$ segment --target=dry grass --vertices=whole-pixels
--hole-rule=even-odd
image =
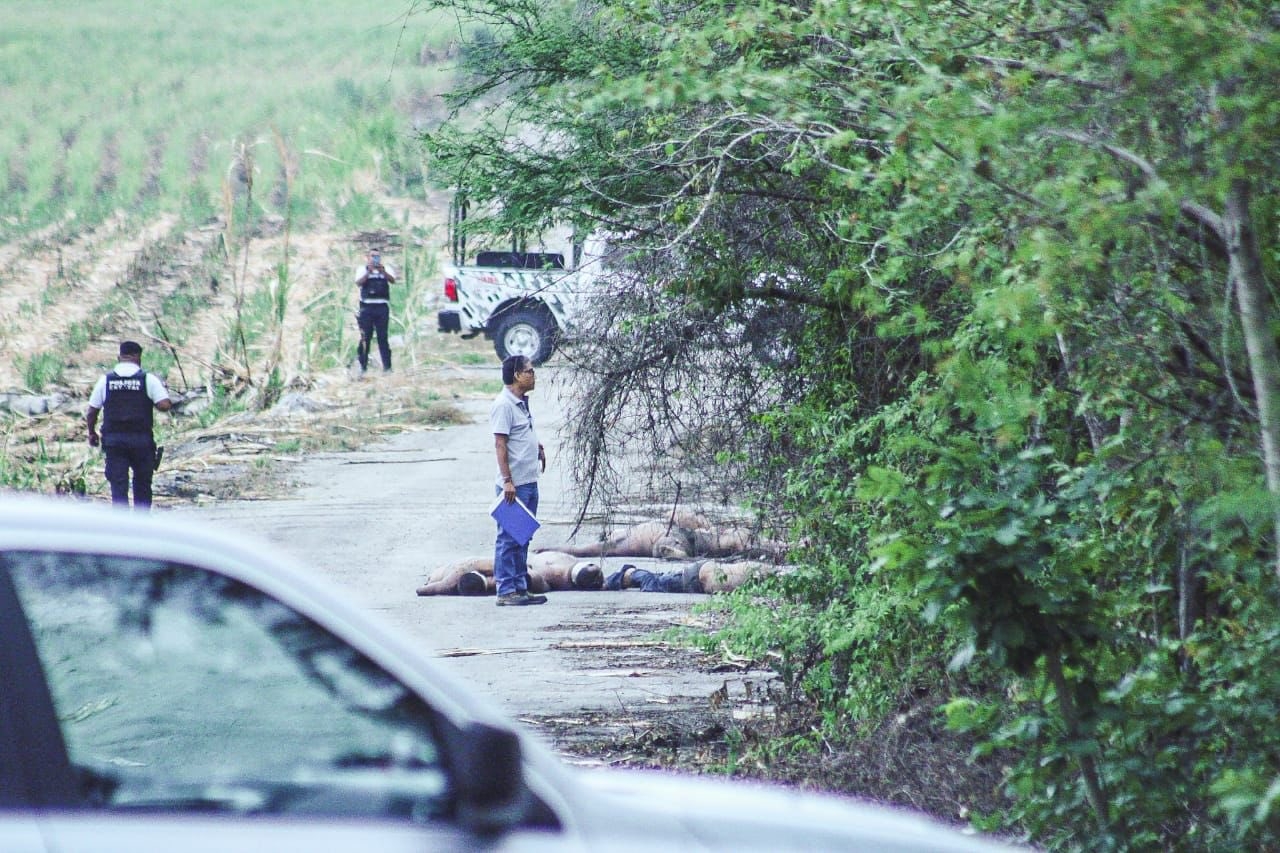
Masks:
[[[544,736],[572,763],[648,769],[653,768],[695,774],[714,773],[839,794],[920,812],[957,827],[967,827],[970,814],[991,814],[1008,805],[1000,793],[1002,771],[995,759],[979,764],[970,761],[973,742],[945,729],[934,712],[937,701],[923,696],[915,706],[865,731],[852,731],[836,740],[819,740],[820,723],[802,708],[781,709],[766,684],[758,683],[747,693],[716,691],[706,703],[656,708],[623,708],[613,712],[585,712],[567,716],[521,718]],[[644,650],[644,658],[628,661],[634,667],[714,670],[721,663],[689,650],[659,646]],[[608,648],[591,649],[593,666],[614,653]]]
[[[31,490],[105,493],[99,454],[84,443],[83,415],[93,383],[114,361],[117,341],[131,337],[145,344],[144,365],[154,371],[159,364],[181,415],[158,417],[158,437],[169,448],[157,484],[157,503],[201,493],[200,480],[218,483],[214,492],[271,482],[272,459],[312,450],[350,448],[376,434],[450,424],[461,416],[451,401],[477,393],[475,375],[454,367],[493,361],[492,346],[481,340],[466,341],[434,332],[433,281],[421,281],[398,320],[402,341],[395,348],[396,372],[357,381],[346,361],[355,339],[352,273],[363,235],[323,228],[293,234],[288,227],[256,229],[230,256],[216,249],[225,243],[221,223],[178,233],[175,219],[164,216],[140,228],[119,220],[74,235],[55,229],[38,241],[0,247],[0,390],[61,399],[53,413],[23,418],[0,409],[0,435],[5,451],[0,482]],[[278,284],[284,259],[285,290],[260,320],[259,337],[238,338],[238,349],[226,345],[244,300],[237,300],[230,270],[243,292]],[[434,206],[401,201],[394,203],[398,219],[416,234],[432,234],[443,213]],[[43,388],[28,388],[23,369],[34,353],[56,362],[59,379]],[[338,333],[318,336],[313,322],[317,304],[331,312]],[[211,423],[210,403],[224,413]],[[234,430],[219,426],[228,418],[237,421]]]

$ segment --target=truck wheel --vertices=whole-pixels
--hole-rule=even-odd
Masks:
[[[544,311],[531,308],[517,308],[502,313],[493,337],[498,358],[505,360],[509,355],[524,355],[530,358],[533,365],[538,366],[547,360],[555,349],[558,336],[558,329],[553,319]]]

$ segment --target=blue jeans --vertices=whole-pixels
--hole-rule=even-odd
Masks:
[[[628,586],[637,587],[643,592],[685,593],[699,591],[689,587],[688,574],[685,570],[675,570],[659,573],[643,569],[630,565],[624,565],[623,568],[609,576],[605,583],[605,590],[618,591],[623,589],[622,583],[624,572],[629,571],[627,578]]]
[[[528,543],[521,545],[499,526],[495,545],[494,572],[496,592],[499,596],[520,592],[528,592],[528,572],[527,567]],[[536,517],[538,506],[538,489],[537,482],[516,486],[516,496]],[[502,489],[495,487],[496,495],[502,495]]]

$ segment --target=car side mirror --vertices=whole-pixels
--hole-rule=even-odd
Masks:
[[[472,722],[457,733],[453,751],[458,814],[459,822],[470,831],[483,835],[499,834],[516,825],[524,818],[530,799],[524,776],[519,736],[513,731],[488,724]]]

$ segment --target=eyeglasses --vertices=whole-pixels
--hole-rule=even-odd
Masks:
[[[534,368],[528,368],[523,370],[517,371],[517,374],[529,374],[531,375],[536,374]]]

